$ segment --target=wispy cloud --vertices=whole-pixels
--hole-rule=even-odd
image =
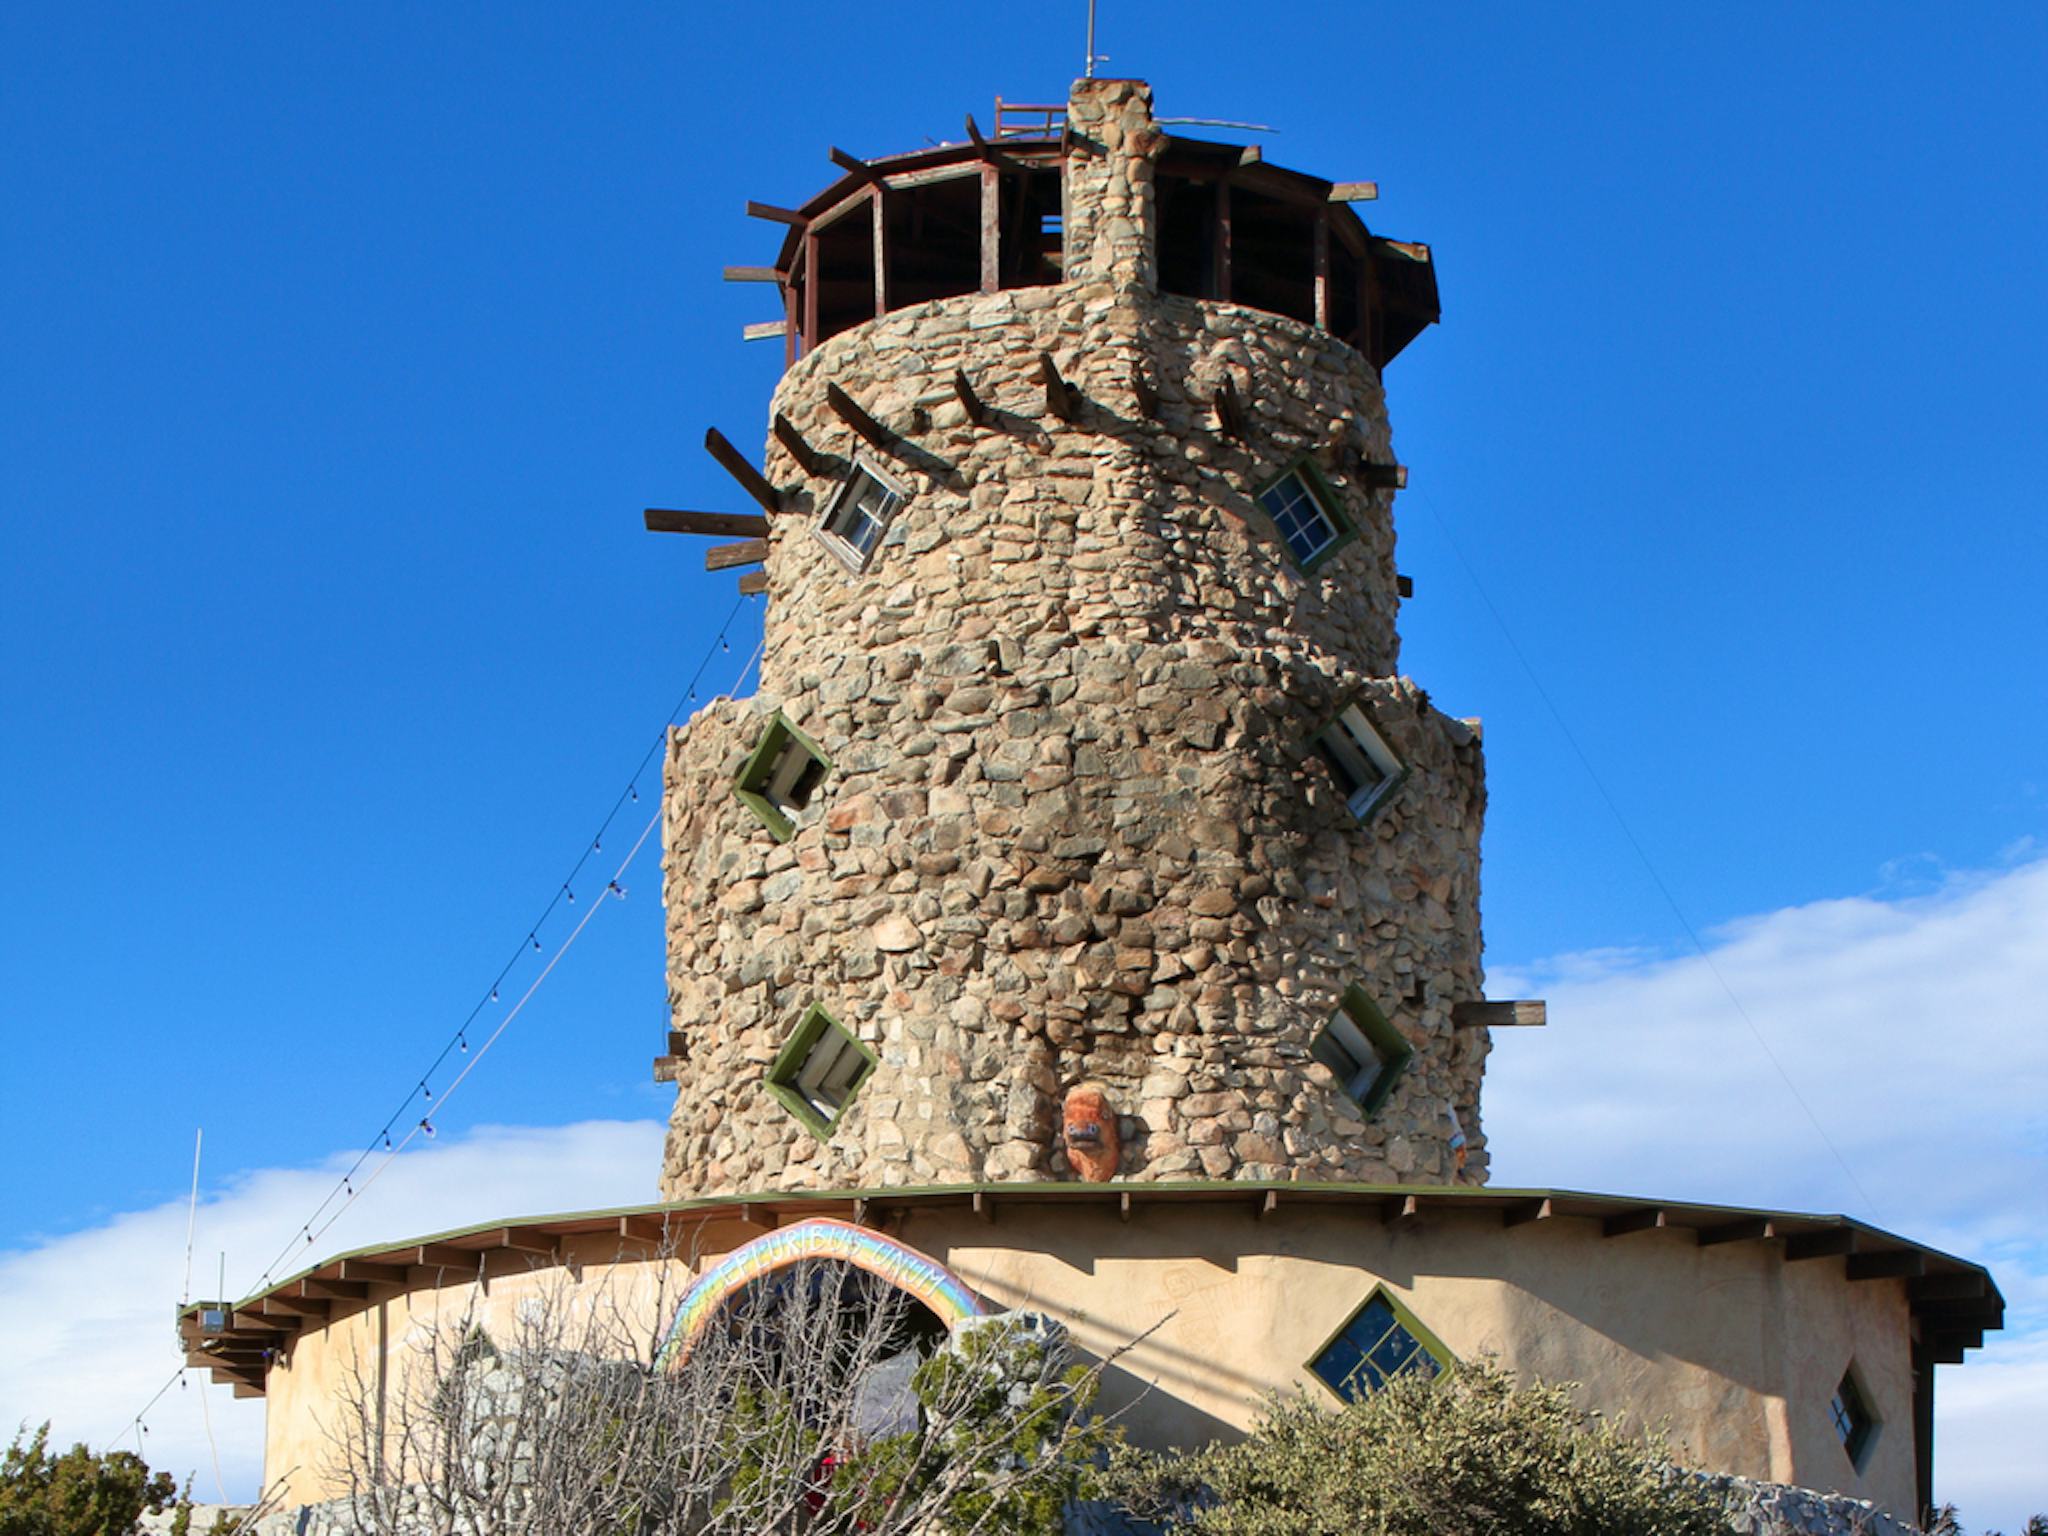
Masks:
[[[1551,1025],[1541,1032],[1497,1034],[1486,1087],[1486,1120],[1496,1184],[1589,1188],[1723,1203],[1845,1212],[1990,1265],[2008,1301],[2008,1327],[1963,1368],[1943,1368],[1938,1382],[1937,1493],[1961,1506],[1968,1523],[2014,1529],[2048,1501],[2040,1454],[2048,1412],[2048,1092],[2048,860],[1990,872],[1934,874],[1914,860],[1911,882],[1890,871],[1887,896],[1817,902],[1744,919],[1708,935],[1709,958],[1604,951],[1494,972],[1493,995],[1548,997]]]
[[[117,1216],[103,1225],[0,1256],[0,1436],[47,1419],[57,1442],[108,1446],[180,1364],[172,1320],[184,1270],[187,1207],[179,1202]],[[551,1128],[487,1127],[405,1154],[319,1240],[280,1266],[285,1273],[330,1254],[379,1240],[425,1234],[499,1217],[637,1203],[653,1199],[662,1130],[657,1122],[591,1122]],[[318,1204],[353,1157],[340,1155],[317,1167],[253,1171],[205,1197],[198,1210],[194,1293],[211,1296],[224,1250],[230,1291],[243,1292]],[[216,1495],[207,1419],[229,1495],[247,1498],[261,1481],[263,1407],[189,1373],[145,1418],[144,1452],[152,1466],[181,1476],[197,1470],[195,1497]]]

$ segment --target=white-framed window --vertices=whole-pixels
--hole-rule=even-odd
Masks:
[[[1306,458],[1258,491],[1255,497],[1272,522],[1294,563],[1305,572],[1310,571],[1352,538],[1357,530],[1338,508],[1335,493]]]
[[[767,1073],[770,1093],[815,1134],[828,1138],[853,1097],[875,1066],[875,1056],[819,1005],[810,1006]]]
[[[877,552],[890,524],[908,496],[907,489],[863,455],[857,456],[850,474],[815,526],[819,538],[849,569],[858,572],[865,569]]]
[[[1316,737],[1312,749],[1322,758],[1353,816],[1363,821],[1391,791],[1406,769],[1375,729],[1358,703],[1347,705]]]

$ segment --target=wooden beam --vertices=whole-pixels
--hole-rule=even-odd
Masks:
[[[1214,401],[1219,427],[1227,434],[1242,441],[1246,436],[1247,424],[1243,406],[1232,377],[1226,373],[1218,387]]]
[[[1413,597],[1415,588],[1413,578],[1404,574],[1397,574],[1396,581],[1398,595],[1405,599]]]
[[[1418,1198],[1412,1194],[1382,1203],[1381,1218],[1384,1225],[1412,1223],[1419,1215],[1420,1208]]]
[[[1845,1228],[1800,1233],[1786,1237],[1785,1258],[1789,1261],[1799,1261],[1822,1257],[1851,1254],[1855,1251],[1856,1235],[1853,1229]]]
[[[1361,456],[1358,465],[1358,472],[1362,485],[1368,490],[1394,490],[1405,489],[1408,484],[1408,468],[1403,465],[1375,463]]]
[[[726,1216],[759,1235],[777,1230],[781,1219],[772,1205],[754,1202],[743,1202],[725,1212]]]
[[[298,1296],[292,1296],[280,1291],[264,1296],[257,1304],[261,1313],[313,1318],[324,1321],[329,1315],[329,1305],[327,1301]],[[236,1319],[249,1315],[245,1309],[239,1309],[233,1314]]]
[[[1127,1188],[1119,1192],[1119,1214],[1120,1220],[1126,1223],[1130,1221],[1133,1211],[1133,1199],[1131,1193]]]
[[[309,1277],[299,1283],[300,1294],[308,1298],[332,1301],[357,1301],[368,1299],[369,1286],[365,1283],[323,1279]]]
[[[1243,167],[1260,164],[1263,160],[1262,146],[1254,145],[1240,147],[1236,162],[1239,167]]]
[[[562,1243],[559,1237],[519,1228],[508,1227],[498,1229],[488,1235],[490,1246],[497,1249],[542,1255],[552,1258],[559,1257]]]
[[[1327,212],[1319,210],[1316,215],[1313,236],[1313,311],[1314,323],[1318,329],[1328,330],[1330,309],[1329,300],[1330,277],[1329,228]]]
[[[1078,393],[1062,376],[1050,352],[1039,353],[1039,372],[1046,391],[1046,408],[1048,412],[1064,422],[1073,423],[1078,413]]]
[[[836,383],[827,383],[827,404],[857,434],[876,447],[886,451],[892,448],[897,440],[895,435],[867,412]]]
[[[742,573],[738,579],[737,588],[742,596],[765,594],[768,590],[768,580],[765,570],[753,570]]]
[[[360,1281],[372,1284],[404,1285],[409,1280],[404,1266],[358,1259],[343,1259],[338,1264],[339,1277],[345,1281]]]
[[[306,1315],[288,1311],[274,1312],[267,1310],[273,1298],[267,1298],[263,1304],[265,1311],[237,1310],[231,1315],[231,1326],[238,1330],[250,1330],[280,1335],[296,1332],[305,1325]],[[320,1321],[326,1318],[326,1305],[323,1301],[316,1316]]]
[[[801,229],[807,227],[809,222],[807,216],[799,212],[748,199],[746,203],[746,215],[751,217],[784,224]]]
[[[654,508],[647,508],[643,514],[647,531],[656,532],[738,537],[765,537],[769,530],[768,518],[755,514],[733,514]]]
[[[732,544],[713,546],[705,552],[705,567],[708,572],[763,564],[768,556],[768,543],[766,539],[754,539]]]
[[[774,437],[792,457],[805,474],[818,477],[825,472],[824,462],[785,414],[778,412],[774,416],[771,430]]]
[[[1379,190],[1376,182],[1372,181],[1334,182],[1327,197],[1331,203],[1348,203],[1377,200]]]
[[[786,335],[787,325],[785,320],[749,323],[742,326],[742,341],[755,341],[769,339],[781,339]]]
[[[674,1053],[655,1057],[652,1063],[652,1080],[658,1083],[675,1081],[684,1063],[684,1058]]]
[[[670,1236],[667,1224],[662,1218],[641,1215],[626,1215],[618,1218],[619,1235],[622,1239],[657,1245],[666,1245]]]
[[[1856,1281],[1890,1278],[1917,1278],[1925,1273],[1925,1256],[1917,1250],[1904,1249],[1885,1252],[1853,1253],[1846,1260],[1846,1275],[1849,1280]]]
[[[1279,1207],[1280,1199],[1278,1191],[1269,1189],[1255,1196],[1252,1213],[1255,1220],[1261,1220],[1277,1211]]]
[[[1000,287],[1000,176],[995,164],[986,163],[981,167],[980,238],[980,289],[984,294],[996,293]]]
[[[995,1219],[995,1206],[993,1196],[977,1188],[972,1194],[971,1204],[974,1215],[983,1221],[992,1223]]]
[[[987,418],[987,409],[974,390],[964,370],[956,368],[951,381],[953,391],[971,423],[976,426],[984,425]]]
[[[1695,1230],[1695,1239],[1698,1246],[1712,1246],[1730,1242],[1763,1240],[1778,1236],[1774,1223],[1764,1218],[1746,1218]]]
[[[1908,1298],[1915,1302],[1941,1300],[1976,1299],[1988,1295],[1988,1278],[1980,1272],[1950,1271],[1926,1275],[1912,1280],[1908,1287]]]
[[[1552,1200],[1545,1198],[1526,1202],[1501,1209],[1500,1215],[1503,1228],[1510,1228],[1530,1222],[1553,1219],[1555,1214]]]
[[[232,1396],[237,1399],[258,1398],[265,1396],[261,1378],[253,1381],[234,1379],[231,1383]]]
[[[1611,1215],[1602,1220],[1603,1237],[1612,1238],[1648,1230],[1661,1229],[1668,1225],[1666,1211],[1656,1207],[1645,1207],[1640,1209]]]
[[[1138,411],[1146,419],[1156,418],[1159,403],[1159,396],[1142,372],[1134,369],[1131,378],[1130,384]]]
[[[723,268],[723,280],[727,282],[781,282],[786,275],[778,268],[759,266],[729,266]]]
[[[843,170],[871,181],[878,179],[878,173],[865,161],[833,145],[828,151],[829,158]]]
[[[405,1250],[408,1263],[416,1267],[477,1269],[486,1256],[483,1250],[462,1248],[447,1244],[428,1243]]]
[[[875,315],[878,319],[887,314],[889,306],[889,249],[886,237],[885,189],[878,179],[870,186],[872,261]]]
[[[765,512],[772,514],[782,511],[782,501],[779,491],[742,455],[730,443],[716,427],[706,429],[705,450],[752,496]]]
[[[1519,1001],[1466,1000],[1454,1003],[1451,1012],[1453,1028],[1541,1027],[1547,1023],[1547,1005],[1543,1000]]]

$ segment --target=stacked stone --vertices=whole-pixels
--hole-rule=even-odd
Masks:
[[[1084,1081],[1102,1086],[1120,1114],[1121,1177],[1483,1181],[1486,1161],[1477,1108],[1486,1034],[1452,1028],[1451,1005],[1481,996],[1478,851],[1484,792],[1478,735],[1399,675],[1391,506],[1357,479],[1358,461],[1392,462],[1380,381],[1365,358],[1318,329],[1249,308],[1157,295],[1151,283],[1149,101],[1135,82],[1077,86],[1067,184],[1068,282],[905,308],[833,338],[789,369],[772,402],[821,460],[815,478],[771,440],[767,472],[792,501],[771,523],[768,615],[759,695],[707,708],[671,739],[665,832],[671,1001],[680,1047],[664,1195],[1068,1177],[1057,1125],[1062,1095]],[[812,1003],[874,1050],[879,1064],[825,1141],[767,1093],[769,1064]],[[1368,1118],[1308,1048],[1354,982],[1371,995],[1416,1053],[1390,1098]],[[778,709],[829,756],[833,768],[791,841],[781,843],[733,796],[734,777]],[[1306,454],[1334,489],[1359,536],[1307,575],[1294,568],[1251,493]],[[1351,699],[1361,700],[1409,775],[1370,822],[1355,820],[1307,743]],[[852,574],[812,532],[859,452],[909,488],[910,496],[866,570]],[[864,444],[827,404],[834,384],[900,437],[886,452]],[[1039,358],[1048,353],[1082,400],[1072,423],[1049,412]],[[1224,431],[1213,403],[1226,377],[1248,405],[1242,438]],[[958,368],[990,411],[977,426],[950,387]],[[1453,1110],[1469,1141],[1462,1171],[1452,1155]]]

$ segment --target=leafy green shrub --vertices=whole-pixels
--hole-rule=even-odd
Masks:
[[[1583,1417],[1562,1385],[1519,1388],[1496,1364],[1480,1360],[1435,1377],[1406,1372],[1359,1401],[1332,1410],[1304,1398],[1271,1400],[1259,1427],[1244,1441],[1168,1457],[1127,1453],[1110,1470],[1108,1489],[1138,1512],[1173,1529],[1211,1536],[1686,1536],[1726,1536],[1722,1505],[1690,1479],[1670,1474],[1661,1439]]]
[[[179,1498],[176,1483],[168,1473],[151,1474],[141,1456],[128,1452],[92,1453],[81,1443],[59,1456],[48,1452],[48,1422],[29,1435],[20,1430],[0,1461],[0,1536],[130,1536],[145,1509],[156,1514]]]

